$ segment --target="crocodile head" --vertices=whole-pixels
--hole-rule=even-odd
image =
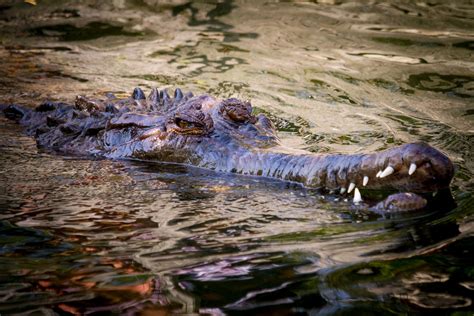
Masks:
[[[300,182],[308,186],[351,192],[355,187],[364,188],[384,188],[420,192],[435,191],[449,186],[454,170],[453,165],[447,156],[436,149],[424,143],[412,143],[375,153],[348,155],[326,154],[314,154],[281,146],[274,126],[264,114],[253,115],[251,103],[233,98],[221,100],[205,95],[199,96],[185,95],[178,89],[173,98],[167,96],[166,91],[153,90],[146,101],[141,90],[136,89],[133,95],[143,96],[133,100],[135,110],[116,115],[109,121],[104,134],[104,145],[105,155],[111,157],[133,157],[143,159],[183,163],[226,172],[265,176]]]
[[[124,106],[120,101],[115,103],[118,112],[111,118],[104,131],[104,151],[106,156],[115,158],[122,157],[132,157],[151,160],[185,163],[207,168],[237,172],[239,158],[248,154],[271,149],[279,146],[279,140],[272,123],[264,114],[253,116],[251,103],[233,98],[221,100],[205,95],[200,96],[184,95],[178,89],[174,98],[167,97],[155,98],[154,95],[166,95],[165,91],[157,92],[153,90],[148,99],[128,100],[127,104],[136,103],[135,107],[125,106],[133,111],[119,112]]]

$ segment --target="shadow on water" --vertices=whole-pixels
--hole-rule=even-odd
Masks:
[[[231,14],[234,9],[237,8],[233,0],[225,0],[221,2],[216,2],[212,1],[208,4],[214,4],[215,7],[206,12],[205,17],[207,18],[198,18],[202,15],[199,8],[195,6],[197,3],[191,1],[181,5],[174,6],[172,10],[173,17],[190,11],[190,16],[187,24],[192,27],[201,26],[206,26],[206,32],[218,32],[224,34],[224,42],[237,42],[242,38],[248,38],[255,39],[259,36],[257,33],[251,32],[243,33],[231,31],[234,27],[221,21],[217,18]]]
[[[460,42],[453,44],[453,47],[464,48],[470,50],[474,50],[474,41],[462,41],[464,42]]]
[[[372,40],[380,43],[389,44],[405,47],[408,46],[417,45],[429,47],[443,47],[444,45],[443,43],[435,42],[416,42],[410,39],[399,38],[391,37],[373,37]]]
[[[144,36],[146,32],[139,32],[127,31],[124,26],[119,26],[101,22],[92,22],[80,27],[70,24],[62,24],[43,26],[32,28],[30,29],[30,33],[35,36],[56,37],[60,40],[65,42],[74,41],[87,41],[109,36]]]
[[[445,247],[438,253],[415,256],[407,259],[400,259],[388,261],[373,261],[369,263],[363,263],[338,270],[327,276],[322,287],[326,297],[330,297],[342,303],[342,311],[353,313],[374,313],[374,307],[370,304],[362,304],[353,307],[352,298],[366,297],[367,301],[375,299],[386,299],[386,305],[375,307],[376,311],[385,314],[393,314],[408,313],[413,309],[435,310],[440,309],[449,313],[456,310],[469,312],[469,307],[472,303],[471,295],[472,287],[472,271],[468,268],[458,268],[472,266],[473,262],[471,258],[472,254],[468,250],[465,257],[459,258],[459,249],[472,249],[473,238],[466,238],[454,242]],[[446,293],[446,286],[451,289],[450,293]]]
[[[224,45],[218,42],[211,40],[204,40],[195,45],[178,46],[172,51],[160,50],[149,55],[149,57],[155,57],[172,56],[168,61],[169,64],[175,65],[178,69],[182,70],[193,69],[189,72],[189,76],[196,77],[205,73],[223,73],[239,66],[247,63],[244,59],[232,56],[223,56],[219,58],[213,59],[205,54],[200,54],[196,52],[203,46],[211,46],[209,47],[221,46],[216,50],[223,49],[227,51],[233,51],[242,52],[239,48],[231,45]]]

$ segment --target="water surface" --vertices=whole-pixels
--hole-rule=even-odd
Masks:
[[[0,102],[34,106],[45,99],[72,102],[77,94],[101,96],[108,92],[126,96],[137,85],[146,91],[153,87],[176,88],[223,97],[250,99],[256,112],[264,112],[273,119],[286,146],[313,151],[349,153],[377,150],[408,142],[425,141],[447,153],[458,167],[451,189],[454,200],[442,195],[435,209],[388,218],[354,209],[343,197],[327,195],[286,182],[217,173],[190,167],[150,162],[95,160],[61,156],[37,149],[34,140],[24,135],[20,127],[0,117],[0,314],[171,314],[175,313],[226,314],[395,314],[408,313],[471,314],[474,283],[473,194],[474,6],[468,1],[368,2],[324,1],[267,2],[231,1],[208,2],[115,0],[108,2],[39,0],[36,7],[16,0],[0,2]]]

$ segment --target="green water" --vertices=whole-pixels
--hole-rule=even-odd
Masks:
[[[82,1],[37,1],[36,7],[19,1],[0,1],[0,102],[34,106],[45,99],[72,102],[77,95],[129,94],[137,85],[146,91],[155,86],[251,100],[256,113],[265,113],[274,121],[286,146],[318,152],[352,153],[378,150],[407,142],[424,141],[447,153],[458,168],[451,187],[454,201],[442,195],[431,210],[387,218],[355,210],[342,199],[280,181],[218,173],[182,166],[153,163],[81,159],[37,150],[34,140],[24,135],[20,127],[0,117],[0,315],[135,314],[141,315],[194,314],[222,315],[365,314],[402,314],[471,315],[474,284],[473,227],[474,196],[473,163],[474,66],[472,48],[474,40],[474,5],[468,1],[381,1],[359,2],[337,1],[201,1],[197,2],[144,0]]]

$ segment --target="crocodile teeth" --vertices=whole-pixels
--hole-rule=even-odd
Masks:
[[[388,166],[380,175],[380,176],[378,177],[383,178],[390,175],[394,172],[394,168],[390,166]]]
[[[363,186],[366,186],[369,180],[368,176],[364,176],[363,181]]]
[[[376,175],[376,178],[379,178],[382,172],[380,169]]]
[[[355,183],[351,182],[347,191],[349,194],[355,187]]]
[[[408,174],[411,175],[415,172],[417,167],[415,163],[411,163],[409,169]]]
[[[363,201],[359,190],[358,188],[355,188],[353,202],[357,204],[358,203]]]
[[[340,194],[344,194],[346,192],[346,188],[344,187],[343,186],[340,190]]]

